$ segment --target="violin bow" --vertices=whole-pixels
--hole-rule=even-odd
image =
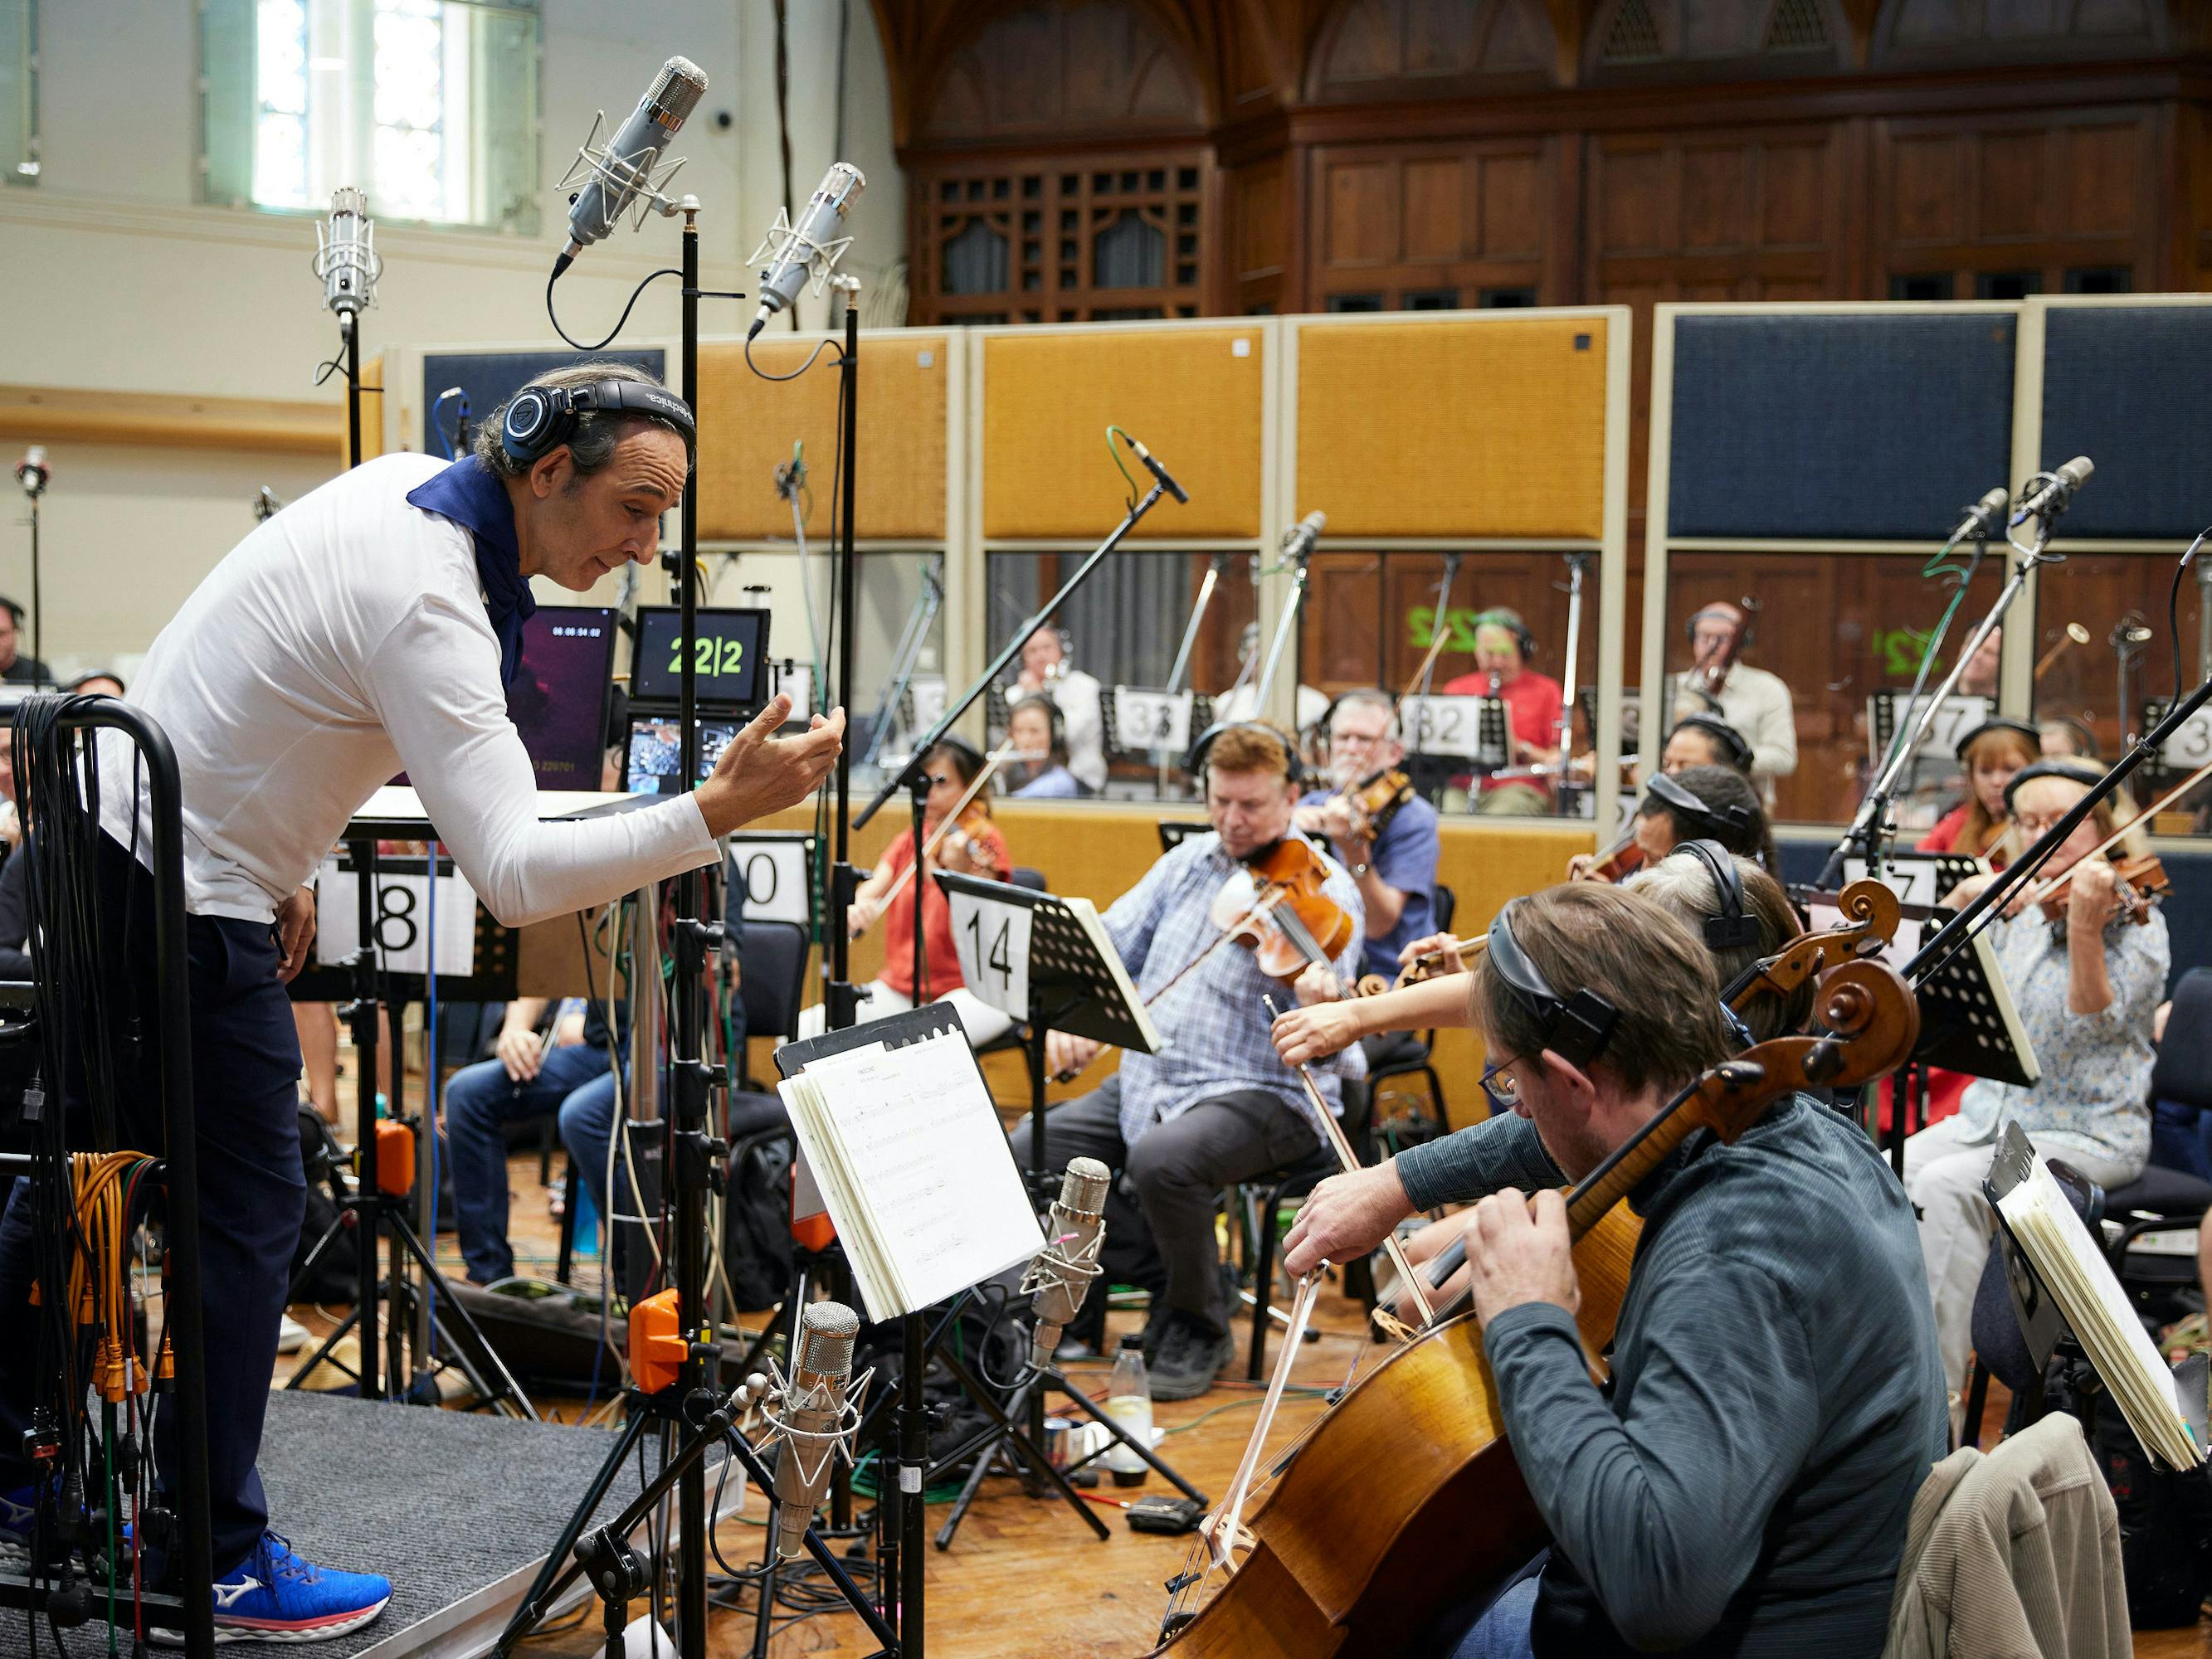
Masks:
[[[2039,884],[2022,903],[2022,909],[2030,908],[2049,898],[2079,864],[2109,851],[2136,830],[2174,802],[2208,775],[2212,775],[2212,762],[2207,762],[2177,786],[2114,830],[2105,841],[2062,872]]]
[[[1302,1062],[1294,1066],[1332,1151],[1346,1175],[1358,1173],[1363,1167],[1317,1087],[1310,1066]],[[1434,1321],[1434,1309],[1403,1252],[1395,1231],[1384,1239],[1383,1247],[1390,1262],[1413,1299],[1424,1328]],[[1271,994],[1263,994],[1261,1000],[1273,1020],[1279,1018],[1282,1012]]]
[[[973,781],[922,846],[913,862],[901,871],[881,902],[886,911],[914,873],[933,853],[989,781],[997,769],[1015,752],[1012,738],[990,755]]]

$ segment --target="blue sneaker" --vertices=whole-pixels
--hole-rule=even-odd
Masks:
[[[254,1639],[303,1644],[330,1639],[358,1628],[379,1617],[392,1594],[390,1581],[380,1576],[319,1568],[299,1556],[283,1536],[266,1530],[247,1561],[214,1583],[214,1636],[217,1643]],[[148,1632],[152,1638],[169,1645],[182,1645],[182,1632],[162,1630]]]

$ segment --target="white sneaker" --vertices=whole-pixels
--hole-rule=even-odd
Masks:
[[[308,1345],[312,1334],[307,1328],[287,1314],[281,1317],[278,1350],[281,1354],[295,1354]]]

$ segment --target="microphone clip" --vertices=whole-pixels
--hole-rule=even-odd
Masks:
[[[648,148],[641,153],[642,160],[617,155],[601,137],[607,122],[604,110],[599,110],[574,161],[556,185],[556,191],[578,193],[591,182],[599,181],[609,199],[632,208],[632,230],[639,229],[649,210],[671,217],[680,210],[680,204],[666,196],[666,187],[688,158],[674,157],[656,169],[649,159],[658,152]],[[600,237],[611,234],[622,214],[619,207],[597,228]],[[562,256],[563,263],[574,258],[573,251]]]
[[[787,1376],[777,1359],[768,1358],[769,1388],[760,1398],[760,1410],[774,1437],[793,1445],[800,1473],[810,1486],[820,1482],[833,1457],[842,1455],[848,1468],[854,1464],[852,1443],[862,1418],[862,1402],[876,1373],[874,1366],[847,1382],[841,1405],[835,1385],[825,1382],[805,1391],[798,1388],[795,1376]],[[802,1427],[794,1419],[798,1413],[835,1409],[837,1414],[830,1426],[818,1430]]]

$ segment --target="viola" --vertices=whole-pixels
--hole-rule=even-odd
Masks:
[[[1268,1655],[1290,1659],[1404,1651],[1474,1584],[1501,1583],[1547,1541],[1545,1526],[1512,1456],[1476,1319],[1461,1316],[1432,1325],[1347,1390],[1275,1467],[1283,1472],[1245,1522],[1243,1504],[1255,1447],[1174,1589],[1158,1652],[1184,1656]],[[1881,963],[1860,960],[1839,967],[1821,987],[1817,1012],[1832,1036],[1775,1038],[1709,1072],[1567,1196],[1582,1300],[1576,1318],[1589,1353],[1604,1351],[1626,1293],[1639,1226],[1625,1196],[1694,1130],[1708,1127],[1731,1143],[1759,1121],[1771,1103],[1809,1085],[1848,1086],[1884,1075],[1908,1058],[1919,1032],[1917,1004],[1905,981]],[[1293,1350],[1319,1274],[1303,1281],[1285,1352]],[[1194,1613],[1186,1599],[1224,1571],[1227,1581]],[[1279,1364],[1267,1401],[1278,1399],[1287,1371]]]

